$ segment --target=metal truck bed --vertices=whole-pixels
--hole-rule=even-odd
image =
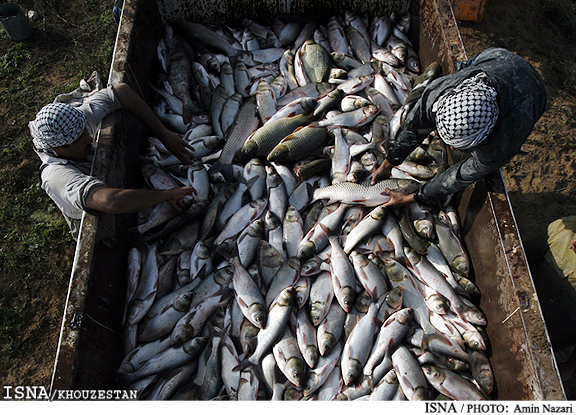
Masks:
[[[495,398],[501,400],[563,400],[565,396],[523,247],[501,174],[497,173],[467,189],[457,197],[457,205],[473,270],[473,278],[482,293],[480,306],[488,320],[487,332],[491,343],[491,360],[495,377]],[[127,82],[151,103],[153,93],[149,84],[161,70],[155,49],[163,33],[163,22],[173,16],[188,17],[202,21],[247,17],[257,20],[283,14],[301,14],[327,16],[348,10],[376,14],[411,11],[413,19],[411,33],[424,67],[434,60],[442,64],[445,73],[454,72],[456,60],[467,59],[449,0],[392,1],[316,0],[300,1],[230,0],[201,1],[165,0],[157,3],[147,0],[126,0],[109,77],[110,83]],[[89,215],[85,213],[77,246],[52,382],[52,390],[71,389],[116,389],[115,372],[122,358],[121,326],[124,309],[126,262],[129,243],[123,235],[125,230],[136,224],[136,215]],[[136,120],[126,113],[118,112],[106,118],[100,132],[93,174],[114,187],[139,187],[143,185],[139,164],[138,154],[145,144],[146,132]]]

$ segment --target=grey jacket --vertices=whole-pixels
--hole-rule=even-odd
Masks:
[[[530,134],[535,124],[544,112],[547,102],[545,85],[540,75],[530,63],[516,54],[501,48],[490,48],[477,55],[466,68],[452,74],[434,80],[424,90],[420,98],[406,116],[403,127],[390,147],[386,159],[393,165],[399,165],[427,136],[429,131],[435,129],[435,115],[432,111],[433,104],[445,93],[456,87],[464,80],[481,72],[487,75],[489,85],[497,89],[497,101],[499,108],[499,117],[491,134],[477,146],[469,150],[470,157],[453,165],[421,187],[416,194],[416,200],[427,205],[431,205],[481,179],[509,162],[520,150],[522,145]]]

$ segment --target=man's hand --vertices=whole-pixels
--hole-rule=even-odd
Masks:
[[[167,130],[165,134],[160,137],[158,137],[167,149],[171,153],[176,156],[179,160],[188,165],[192,163],[194,159],[192,156],[192,146],[183,139],[180,134]]]
[[[390,196],[390,200],[382,206],[389,207],[395,206],[398,207],[403,206],[415,202],[414,194],[410,194],[406,195],[406,194],[388,189],[384,189]]]
[[[375,185],[379,178],[388,178],[390,175],[393,166],[389,161],[385,159],[376,171],[373,173],[371,183],[373,185]]]
[[[160,139],[164,146],[181,161],[186,164],[190,164],[193,162],[192,151],[192,147],[177,133],[170,131],[160,120],[156,114],[144,100],[128,85],[124,83],[121,83],[113,86],[116,95],[123,108],[133,115],[149,129],[152,135]]]
[[[85,202],[87,207],[93,210],[114,214],[136,212],[144,210],[155,206],[160,203],[166,201],[181,211],[185,211],[178,202],[184,198],[189,199],[189,204],[193,203],[193,195],[198,193],[193,187],[175,187],[171,189],[162,190],[148,189],[131,189],[109,188],[105,186],[99,186],[93,188],[88,194]]]
[[[571,242],[571,248],[575,253],[576,251],[576,238],[574,238]]]
[[[190,207],[191,203],[191,198],[198,193],[193,187],[176,187],[165,191],[168,192],[168,197],[167,202],[176,208],[181,211],[185,210],[184,206]],[[187,201],[183,201],[183,198],[190,199]]]

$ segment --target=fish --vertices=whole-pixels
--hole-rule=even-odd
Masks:
[[[481,401],[486,399],[484,394],[471,382],[459,375],[451,371],[440,368],[436,366],[428,365],[423,365],[422,371],[432,386],[441,393],[450,398],[456,400]]]
[[[219,245],[227,239],[237,235],[251,222],[258,219],[263,213],[268,203],[268,198],[262,198],[245,205],[232,216],[222,231],[213,242],[214,245]]]
[[[348,386],[362,373],[362,369],[366,363],[374,341],[374,337],[377,329],[381,323],[376,318],[378,311],[378,307],[377,303],[371,303],[368,311],[358,322],[352,330],[345,343],[341,360],[342,377],[345,385]]]
[[[289,258],[296,257],[298,253],[298,247],[304,236],[304,224],[301,216],[297,209],[291,205],[288,208],[284,217],[283,226],[283,241],[286,248],[287,257]]]
[[[345,183],[337,184],[315,190],[313,196],[313,200],[328,199],[328,204],[336,202],[350,204],[362,204],[369,207],[374,207],[385,203],[391,198],[386,190],[393,190],[408,194],[412,193],[417,190],[419,184],[413,180],[401,179],[387,179],[379,182],[373,186],[366,186],[354,183]]]
[[[428,211],[415,203],[403,208],[386,209],[389,189],[411,194],[446,167],[446,150],[434,132],[394,171],[392,178],[370,185],[371,176],[399,131],[401,118],[414,102],[402,103],[410,93],[413,97],[441,73],[437,64],[428,67],[420,74],[418,57],[405,30],[409,23],[407,16],[361,16],[349,11],[321,22],[313,18],[291,24],[275,18],[266,24],[239,18],[239,26],[194,24],[178,26],[174,41],[169,28],[156,52],[164,74],[158,81],[156,110],[168,127],[180,132],[193,149],[194,164],[184,165],[155,137],[150,137],[140,162],[147,187],[164,188],[193,185],[196,194],[183,203],[184,213],[168,204],[138,214],[138,225],[129,232],[135,241],[131,248],[122,331],[124,357],[117,372],[121,386],[138,388],[139,398],[222,400],[417,400],[452,395],[451,399],[487,399],[493,392],[494,378],[487,354],[486,318],[477,304],[479,289],[468,279],[470,264],[461,243],[462,234],[447,217],[451,199]],[[166,79],[180,75],[161,63],[175,43],[184,56],[194,114],[186,124],[181,113],[185,106]],[[156,246],[157,293],[136,302],[136,284],[142,281],[145,252],[152,243]],[[433,366],[449,372],[442,386],[434,387],[439,375],[427,380],[424,371]],[[176,350],[194,341],[200,347],[191,360]],[[128,321],[136,310],[143,317]],[[457,395],[453,385],[463,385]],[[140,311],[146,301],[147,312]]]
[[[158,285],[158,278],[159,274],[157,253],[158,251],[158,243],[152,243],[147,246],[144,260],[136,289],[129,304],[126,317],[127,323],[132,325],[138,323],[146,314],[152,306],[157,293]]]
[[[246,160],[255,157],[267,156],[275,147],[279,143],[286,137],[295,131],[299,127],[303,127],[309,123],[311,118],[309,115],[301,114],[300,115],[290,116],[273,121],[261,127],[248,137],[240,152],[241,157]]]
[[[243,103],[238,112],[230,129],[226,134],[224,147],[218,160],[221,165],[227,165],[231,164],[237,152],[239,152],[247,139],[256,129],[259,123],[259,120],[257,116],[257,108],[255,99],[249,99]]]
[[[322,146],[328,140],[328,129],[321,127],[314,127],[309,125],[297,129],[292,133],[282,139],[270,152],[267,157],[268,161],[273,162],[289,160],[300,160],[304,155],[316,150]]]
[[[296,338],[289,327],[286,327],[283,333],[272,349],[277,364],[279,369],[292,384],[298,387],[301,387],[304,377],[304,361],[301,353],[300,352]]]
[[[310,319],[309,314],[305,307],[300,307],[297,313],[296,322],[296,336],[300,352],[308,366],[313,369],[315,366],[320,354],[317,340],[316,331]]]
[[[191,93],[191,87],[194,82],[192,75],[191,62],[185,47],[183,44],[184,41],[175,36],[173,46],[170,50],[168,56],[169,63],[168,74],[168,81],[173,91],[175,96],[179,98],[182,102],[182,116],[184,124],[190,124],[192,116],[200,113],[199,105],[193,99]]]
[[[170,22],[170,26],[173,27],[175,33],[176,33],[192,42],[196,42],[223,53],[229,57],[234,57],[239,54],[240,50],[235,47],[225,38],[211,29],[199,23],[186,20],[174,20]]]
[[[294,293],[292,287],[288,287],[279,294],[270,308],[268,314],[267,322],[264,328],[259,331],[257,337],[257,346],[253,353],[232,370],[238,371],[259,364],[266,352],[273,348],[276,340],[281,335],[285,328],[294,305]]]
[[[333,235],[328,238],[331,246],[330,261],[330,271],[332,278],[332,283],[334,290],[334,295],[340,305],[346,312],[350,312],[356,296],[355,287],[355,276],[353,267],[348,257],[343,250],[340,244],[338,237]]]
[[[342,338],[344,333],[344,325],[346,317],[346,313],[344,309],[336,304],[332,304],[326,316],[322,320],[317,329],[317,338],[318,350],[321,356],[325,356],[328,352],[334,348]]]
[[[320,82],[327,82],[330,73],[331,61],[329,52],[321,45],[315,42],[311,39],[307,39],[300,48],[301,57],[304,71],[308,77],[309,81],[313,83]]]
[[[237,302],[246,318],[254,325],[262,329],[265,327],[267,316],[264,299],[256,283],[248,272],[241,263],[239,257],[234,257],[229,261],[234,270],[234,274],[232,278],[232,284]]]

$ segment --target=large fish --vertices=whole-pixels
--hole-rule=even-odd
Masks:
[[[169,62],[168,81],[171,86],[175,96],[179,98],[182,102],[182,115],[184,124],[189,124],[193,115],[200,113],[200,109],[198,105],[193,99],[191,93],[191,88],[194,82],[192,74],[190,58],[185,47],[181,44],[184,42],[176,37],[172,48],[169,53]]]
[[[258,156],[263,157],[267,156],[277,144],[299,127],[309,124],[312,119],[309,115],[300,114],[279,119],[268,123],[254,132],[246,141],[241,149],[240,154],[243,159],[247,159]]]
[[[298,160],[304,158],[304,156],[317,150],[328,140],[328,129],[321,127],[305,126],[295,131],[284,138],[274,147],[268,155],[267,160],[271,162],[286,160]]]
[[[229,57],[233,57],[237,56],[240,50],[233,46],[227,39],[223,37],[217,32],[199,23],[183,20],[175,20],[169,23],[174,29],[175,32],[191,42],[197,42],[218,52],[222,52]]]
[[[256,129],[259,123],[256,103],[254,99],[249,99],[242,104],[228,133],[226,133],[226,142],[218,160],[221,165],[230,165],[236,155],[240,150],[248,138]]]
[[[346,182],[346,183],[337,184],[322,188],[316,190],[313,195],[313,200],[328,199],[328,203],[332,203],[337,202],[349,204],[361,204],[371,207],[382,205],[390,200],[389,190],[399,191],[405,194],[410,194],[417,190],[420,185],[416,181],[404,179],[389,179],[378,182],[375,186],[366,186],[359,184]]]

